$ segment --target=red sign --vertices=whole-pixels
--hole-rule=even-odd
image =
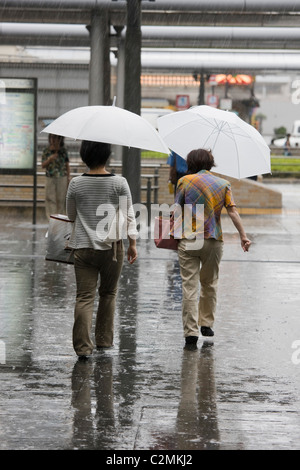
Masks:
[[[188,109],[190,106],[190,102],[189,95],[176,95],[176,106],[177,108],[182,110],[184,109]]]
[[[208,81],[209,85],[214,86],[215,86],[219,83],[216,80],[216,76],[214,73],[212,76],[211,74]]]

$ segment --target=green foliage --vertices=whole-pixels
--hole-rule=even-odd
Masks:
[[[147,151],[142,151],[141,154],[141,158],[144,159],[152,159],[165,160],[166,163],[168,156],[169,155],[157,152]]]
[[[271,166],[272,172],[300,172],[300,158],[271,158]]]
[[[281,138],[286,136],[287,132],[287,131],[286,127],[282,126],[281,127],[275,128],[274,129],[274,133],[276,137],[277,138]]]

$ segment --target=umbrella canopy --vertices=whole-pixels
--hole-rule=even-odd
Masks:
[[[73,109],[60,116],[45,128],[42,132],[54,134],[79,140],[84,140],[102,142],[143,149],[168,154],[170,153],[168,148],[155,128],[147,121],[139,115],[115,106],[87,106]]]
[[[218,173],[236,178],[243,178],[271,172],[270,150],[260,133],[253,127],[241,119],[234,113],[217,109],[205,105],[194,107],[158,118],[158,128],[159,132],[169,148],[185,159],[191,150],[202,148],[212,150],[216,166],[213,170]]]

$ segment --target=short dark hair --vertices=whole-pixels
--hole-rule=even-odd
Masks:
[[[197,149],[189,152],[187,156],[187,160],[188,172],[189,174],[193,174],[198,172],[202,170],[211,170],[212,167],[216,166],[214,160],[214,158],[211,152],[211,151],[204,149]]]
[[[80,150],[80,154],[82,161],[86,164],[88,168],[93,169],[105,165],[111,153],[111,149],[110,144],[101,142],[86,141],[82,141]]]

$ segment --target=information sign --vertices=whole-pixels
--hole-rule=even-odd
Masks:
[[[0,78],[0,173],[21,174],[34,174],[36,165],[36,94],[36,79],[8,78]]]

